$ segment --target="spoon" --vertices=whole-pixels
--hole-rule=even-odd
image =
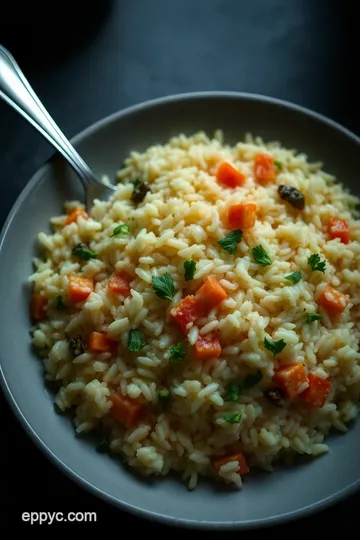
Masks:
[[[85,192],[85,204],[88,211],[91,207],[94,199],[108,198],[113,194],[115,187],[104,183],[97,177],[70,143],[51,117],[33,90],[16,61],[7,49],[0,45],[0,97],[2,98],[20,114],[48,140],[65,158],[77,175],[81,182]]]

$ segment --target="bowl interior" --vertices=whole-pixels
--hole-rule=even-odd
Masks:
[[[40,361],[33,354],[30,343],[28,309],[29,289],[26,277],[31,273],[37,233],[49,230],[49,218],[61,211],[65,199],[83,197],[81,186],[60,157],[54,157],[32,179],[16,203],[3,230],[0,258],[0,296],[7,307],[0,314],[1,347],[0,352],[2,375],[5,391],[25,427],[51,459],[67,473],[97,494],[132,511],[182,524],[206,526],[239,527],[247,525],[258,525],[293,517],[299,512],[312,510],[358,487],[360,482],[360,461],[358,457],[358,443],[360,439],[360,423],[354,424],[346,435],[331,436],[329,454],[311,461],[299,462],[294,468],[278,468],[275,474],[263,473],[244,479],[243,491],[220,489],[201,479],[196,490],[190,493],[180,479],[171,476],[146,482],[122,467],[121,463],[95,451],[91,441],[75,436],[70,420],[54,413],[52,390],[44,385],[43,372]],[[307,154],[311,160],[322,161],[327,171],[334,174],[355,193],[360,195],[357,166],[360,146],[358,139],[330,122],[283,103],[249,96],[208,94],[203,96],[191,95],[156,102],[119,113],[89,129],[75,139],[76,146],[97,174],[108,174],[111,179],[130,150],[142,150],[152,143],[164,143],[168,138],[181,132],[189,134],[197,130],[204,130],[211,134],[216,129],[223,129],[226,141],[231,143],[243,138],[246,131],[270,140],[280,140],[283,145],[295,148]]]

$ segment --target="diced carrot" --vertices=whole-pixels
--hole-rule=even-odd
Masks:
[[[201,361],[214,358],[218,358],[220,356],[222,348],[219,339],[215,333],[211,333],[203,336],[199,335],[194,347],[194,356],[197,360],[201,360]]]
[[[202,286],[198,290],[195,295],[195,301],[203,310],[207,311],[217,307],[229,296],[224,289],[216,279],[212,277],[207,277]]]
[[[282,367],[276,371],[273,377],[273,382],[281,387],[287,397],[291,399],[294,398],[304,391],[308,384],[309,380],[304,365],[300,363],[296,363]]]
[[[76,208],[72,210],[67,217],[66,222],[65,220],[65,225],[67,225],[71,223],[76,222],[80,216],[84,219],[88,219],[88,215],[85,210],[84,210],[81,208]]]
[[[326,401],[331,387],[331,383],[329,379],[324,379],[318,376],[314,375],[310,373],[308,376],[309,382],[309,387],[305,391],[300,394],[300,399],[306,403],[319,408],[323,407]]]
[[[30,305],[30,314],[32,319],[37,320],[43,320],[46,316],[46,312],[45,308],[47,303],[47,301],[46,297],[40,294],[36,293],[34,293],[31,298]]]
[[[112,354],[116,354],[117,350],[118,343],[115,341],[110,339],[106,333],[102,332],[92,331],[89,337],[88,349],[92,352],[98,353],[107,352],[111,352]]]
[[[255,224],[256,218],[256,204],[252,203],[240,203],[238,204],[234,204],[229,206],[228,211],[228,224],[229,228],[234,229],[248,229],[252,228]]]
[[[143,405],[139,402],[126,396],[126,397],[114,392],[111,396],[112,407],[110,409],[110,414],[114,419],[128,428],[133,426],[143,417],[144,409]]]
[[[68,296],[68,300],[73,303],[77,303],[86,300],[93,290],[94,286],[93,285],[93,279],[84,277],[73,274],[69,276]]]
[[[218,472],[222,466],[228,463],[238,461],[238,469],[236,472],[240,475],[244,475],[249,472],[249,468],[246,461],[245,457],[242,452],[236,452],[238,453],[228,455],[215,460],[214,465],[215,468]]]
[[[256,180],[261,183],[266,184],[275,180],[276,176],[276,170],[273,158],[267,154],[257,154],[254,159],[254,172]]]
[[[343,244],[348,244],[350,240],[350,235],[349,224],[348,220],[331,217],[328,221],[328,232],[331,239],[335,239],[336,238],[340,239]]]
[[[198,306],[195,300],[192,296],[188,295],[183,299],[179,302],[179,304],[170,311],[170,317],[181,329],[186,335],[187,332],[187,325],[194,322],[199,317],[200,313],[198,309]]]
[[[120,294],[126,296],[130,293],[131,288],[130,285],[132,278],[128,273],[121,271],[123,272],[114,272],[109,281],[108,286],[108,290],[113,293]]]
[[[233,188],[245,185],[246,179],[245,175],[229,163],[225,161],[221,162],[216,172],[216,177],[219,183],[227,187]]]
[[[338,291],[329,285],[327,285],[323,292],[318,300],[318,304],[322,306],[326,310],[330,316],[335,316],[340,314],[343,312],[350,300],[348,295],[342,293]]]

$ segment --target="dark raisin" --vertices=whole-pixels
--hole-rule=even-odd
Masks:
[[[138,180],[134,182],[134,186],[132,194],[131,199],[133,202],[138,203],[142,202],[148,192],[151,192],[151,189],[149,185],[144,182]]]
[[[295,208],[302,210],[305,206],[305,200],[304,196],[300,191],[295,188],[291,186],[283,185],[279,185],[278,192],[281,198],[285,200]]]
[[[85,345],[81,336],[77,334],[77,336],[69,340],[69,349],[73,357],[79,356],[85,352]]]
[[[274,388],[268,390],[264,392],[265,398],[274,405],[278,407],[282,407],[285,405],[285,401],[284,396],[282,392],[279,388]]]

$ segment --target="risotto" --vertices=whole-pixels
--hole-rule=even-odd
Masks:
[[[77,434],[94,433],[99,439],[99,448],[118,456],[131,468],[146,475],[165,475],[175,470],[191,490],[202,475],[239,488],[255,468],[271,471],[277,462],[292,460],[299,454],[318,456],[328,451],[327,436],[334,430],[346,431],[358,415],[360,388],[360,220],[356,211],[357,199],[346,191],[342,184],[324,171],[321,163],[310,163],[306,156],[277,142],[266,143],[249,135],[234,145],[227,144],[221,131],[210,136],[200,132],[188,137],[182,134],[143,152],[131,152],[117,175],[117,188],[110,201],[96,201],[88,213],[79,201],[68,201],[62,215],[51,218],[51,233],[40,232],[37,239],[43,254],[34,260],[35,270],[29,278],[33,288],[31,300],[32,342],[44,364],[45,378],[57,385],[55,401],[58,410],[71,413]]]

